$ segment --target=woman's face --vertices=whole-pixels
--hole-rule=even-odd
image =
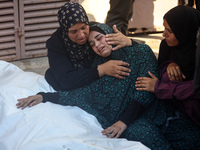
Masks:
[[[163,25],[165,29],[164,28],[163,37],[165,37],[165,39],[167,43],[168,46],[172,47],[177,46],[179,42],[178,41],[171,29],[169,25],[166,20],[165,18],[163,24]]]
[[[84,23],[77,23],[75,24],[71,27],[68,29],[68,36],[71,40],[72,41],[80,45],[82,45],[86,43],[89,35],[89,25],[88,25]]]
[[[107,42],[105,40],[105,35],[96,31],[91,31],[89,35],[88,42],[89,40],[90,45],[96,54],[97,54],[103,57],[107,57],[111,54],[112,50],[112,46],[107,44]]]

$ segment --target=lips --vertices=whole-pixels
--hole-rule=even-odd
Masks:
[[[85,42],[86,38],[81,38],[83,39],[78,39],[79,42]]]
[[[168,42],[170,41],[165,39],[166,43],[170,43]]]
[[[105,46],[98,48],[98,50],[100,53],[103,52],[103,51],[105,47]]]

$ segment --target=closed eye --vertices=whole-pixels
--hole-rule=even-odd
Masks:
[[[85,25],[80,29],[85,30],[87,26],[87,25]]]
[[[94,45],[94,41],[90,41],[89,43],[92,48]]]

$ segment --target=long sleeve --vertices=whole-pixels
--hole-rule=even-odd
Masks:
[[[70,90],[75,89],[84,85],[90,84],[90,83],[99,78],[97,67],[92,68],[88,67],[79,68],[75,68],[69,59],[68,55],[65,52],[64,48],[64,44],[56,36],[52,36],[47,42],[48,54],[49,65],[50,67],[47,71],[45,75],[45,78],[50,85],[56,90],[66,90],[66,91]]]
[[[196,93],[194,96],[193,89],[193,80],[185,81],[182,82],[170,81],[168,77],[166,72],[165,72],[160,80],[157,81],[155,87],[155,92],[156,96],[160,99],[170,99],[185,100],[191,97],[195,97],[200,99],[200,94]]]
[[[60,97],[58,92],[50,93],[51,92],[46,93],[42,92],[38,92],[40,93],[37,93],[37,95],[42,95],[43,99],[42,103],[43,102],[44,103],[48,101],[53,103],[58,104],[58,101]]]
[[[94,81],[89,85],[83,86],[83,87],[68,91],[58,91],[58,93],[51,95],[47,93],[42,93],[44,100],[43,102],[49,101],[58,104],[64,105],[77,106],[91,114],[96,117],[103,128],[107,128],[120,119],[128,125],[138,118],[142,113],[156,98],[155,94],[147,92],[141,91],[137,91],[134,84],[138,76],[147,76],[149,70],[150,71],[155,74],[157,74],[157,62],[155,57],[153,53],[150,48],[145,45],[137,45],[131,51],[131,48],[123,49],[113,52],[112,57],[114,59],[119,59],[130,63],[130,70],[140,70],[138,71],[132,71],[129,76],[122,80],[114,77],[108,76],[104,76],[99,79]],[[93,63],[97,65],[104,63],[103,59],[110,59],[108,58],[98,58],[96,57]]]
[[[128,107],[127,111],[123,114],[120,116],[119,120],[120,120],[126,124],[128,126],[135,120],[142,115],[142,114],[145,110],[145,107],[141,104],[138,102],[134,100],[133,100],[129,106]]]
[[[135,90],[132,102],[130,103],[126,111],[120,116],[119,120],[120,120],[126,124],[128,126],[135,120],[140,117],[152,101],[154,101],[156,97],[155,94],[149,92],[139,91]],[[157,61],[153,53],[149,47],[145,45],[138,45],[141,46],[139,52],[135,53],[138,55],[133,56],[133,60],[135,56],[138,58],[136,64],[134,68],[136,70],[138,70],[137,75],[137,77],[148,76],[148,71],[150,71],[155,75],[157,76],[158,72],[157,63]],[[144,57],[144,58],[142,57],[143,55]]]

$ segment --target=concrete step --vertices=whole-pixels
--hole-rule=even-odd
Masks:
[[[11,63],[17,66],[23,70],[25,71],[38,73],[39,74],[44,75],[46,71],[49,67],[48,58],[46,57],[40,57],[36,58],[24,59],[16,61],[12,61]]]

